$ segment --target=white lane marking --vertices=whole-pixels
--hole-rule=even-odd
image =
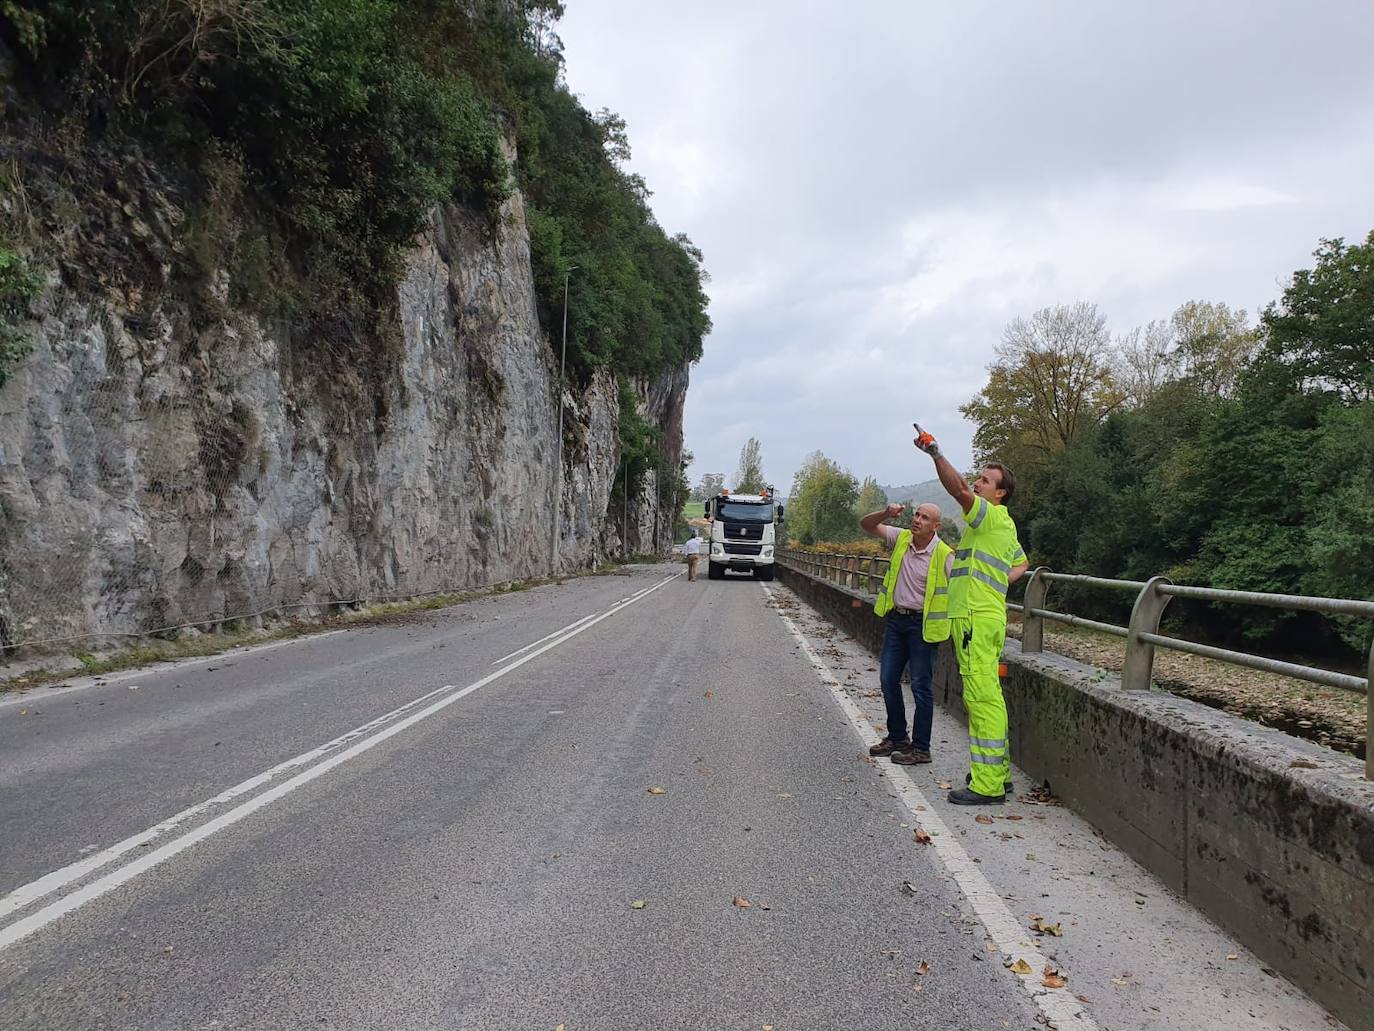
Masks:
[[[1083,1006],[1065,989],[1045,989],[1040,985],[1044,956],[989,882],[904,770],[894,766],[890,780],[915,821],[927,830],[939,858],[952,875],[987,931],[1010,963],[1023,960],[1031,967],[1031,973],[1017,977],[1047,1019],[1060,1028],[1096,1031],[1097,1027]],[[841,707],[864,746],[875,744],[879,738],[858,707],[843,691],[839,682],[796,624],[784,611],[773,606],[823,682]],[[769,587],[762,587],[771,601],[774,595]]]
[[[567,625],[500,658],[490,664],[494,666],[498,665],[521,654],[526,651],[592,618],[596,613],[591,613],[572,623]]]
[[[31,705],[77,691],[86,690],[92,687],[104,687],[130,680],[151,678],[216,662],[222,663],[292,645],[324,639],[348,631],[340,629],[259,644],[239,646],[214,655],[144,665],[135,669],[93,677],[85,676],[68,679],[58,686],[28,688],[0,695],[0,708],[21,704]]]
[[[585,631],[682,575],[678,571],[647,589],[506,666],[371,735],[174,840],[0,930],[0,951],[71,911],[109,891],[320,776],[344,762],[363,753]],[[275,773],[323,754],[343,742],[357,738],[420,703],[452,688],[448,684],[331,742],[241,784],[99,854],[69,866],[10,893],[5,902],[24,892],[29,896],[8,910],[19,908],[108,863],[122,853],[152,840],[166,827],[271,780]],[[48,881],[50,886],[37,896],[32,890]]]
[[[283,772],[307,765],[331,751],[372,731],[455,686],[448,684],[419,697],[322,745],[280,763],[266,771],[231,787],[97,853],[61,868],[15,889],[0,899],[0,918],[25,907],[37,900],[92,873],[130,851],[148,844],[182,824],[270,782]]]

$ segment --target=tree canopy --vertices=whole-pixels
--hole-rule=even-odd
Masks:
[[[1139,579],[1162,573],[1181,583],[1258,591],[1374,599],[1366,567],[1374,523],[1374,238],[1361,245],[1323,240],[1312,268],[1297,271],[1257,325],[1222,304],[1189,301],[1169,317],[1110,343],[1096,318],[1074,320],[1090,331],[1071,336],[1038,334],[1036,346],[999,351],[986,388],[964,411],[978,421],[978,459],[1003,458],[1020,475],[1013,511],[1034,564],[1105,577]],[[1167,614],[1219,639],[1240,638],[1311,650],[1367,647],[1374,628],[1362,622],[1248,607],[1191,605],[1175,601]],[[1100,591],[1078,593],[1056,584],[1056,604],[1124,619],[1124,604]],[[1026,389],[1056,369],[1063,381],[1075,361],[1080,389]]]
[[[837,542],[852,540],[858,533],[854,511],[860,488],[855,477],[818,451],[808,456],[794,478],[789,497],[788,518],[789,534],[806,546],[820,541]]]
[[[491,233],[514,186],[524,193],[538,311],[545,328],[561,325],[566,305],[569,365],[580,376],[600,367],[628,376],[650,375],[697,359],[709,327],[701,252],[685,236],[665,233],[649,210],[647,185],[623,167],[630,151],[625,121],[610,111],[588,112],[562,81],[562,46],[552,28],[564,8],[555,0],[278,0],[201,4],[155,0],[10,0],[0,5],[0,36],[18,56],[29,117],[10,155],[33,168],[89,169],[92,182],[72,187],[72,203],[80,207],[122,173],[117,153],[141,153],[181,172],[186,261],[177,263],[191,297],[210,295],[209,281],[227,269],[234,303],[272,315],[299,318],[377,317],[391,304],[408,252],[436,205],[457,201],[485,215]],[[48,216],[54,236],[69,230],[56,206]],[[95,229],[69,234],[80,240],[97,239]],[[41,131],[55,121],[63,132]]]
[[[735,474],[733,490],[739,493],[756,494],[768,486],[762,467],[761,452],[761,443],[751,436],[741,450],[738,469]]]

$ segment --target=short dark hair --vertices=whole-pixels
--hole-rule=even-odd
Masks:
[[[1004,490],[1003,504],[1009,503],[1015,490],[1015,478],[1011,470],[1006,466],[997,462],[989,462],[985,468],[998,470],[1000,475],[999,487]]]

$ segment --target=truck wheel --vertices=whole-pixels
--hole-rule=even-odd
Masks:
[[[724,567],[716,563],[708,563],[708,578],[711,580],[718,580],[724,578]]]
[[[757,567],[754,571],[756,578],[762,581],[773,581],[775,577],[775,567],[770,565],[766,567]]]

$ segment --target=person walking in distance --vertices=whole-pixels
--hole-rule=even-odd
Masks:
[[[889,566],[875,605],[876,614],[886,618],[880,662],[880,684],[886,710],[887,735],[869,750],[873,756],[891,756],[892,762],[907,765],[931,762],[930,745],[933,716],[933,674],[939,643],[949,635],[947,612],[949,577],[953,559],[952,551],[936,534],[942,517],[938,506],[927,503],[915,508],[908,530],[884,524],[884,520],[900,517],[906,506],[895,503],[860,518],[860,527],[865,532],[884,541],[891,550]],[[914,704],[913,724],[908,735],[902,684],[903,670],[909,671]]]
[[[964,526],[951,569],[948,613],[953,646],[958,661],[969,724],[971,770],[966,787],[950,791],[948,801],[966,805],[1003,803],[1010,774],[1007,714],[998,673],[1006,628],[1006,595],[1010,586],[1026,572],[1028,563],[1006,505],[1014,493],[1015,483],[1011,470],[999,463],[989,463],[970,486],[941,453],[936,440],[917,425],[916,447],[932,457],[941,484],[961,507]]]
[[[697,580],[696,572],[701,552],[702,542],[695,528],[691,537],[684,543],[683,552],[687,562],[687,578],[690,583]]]

